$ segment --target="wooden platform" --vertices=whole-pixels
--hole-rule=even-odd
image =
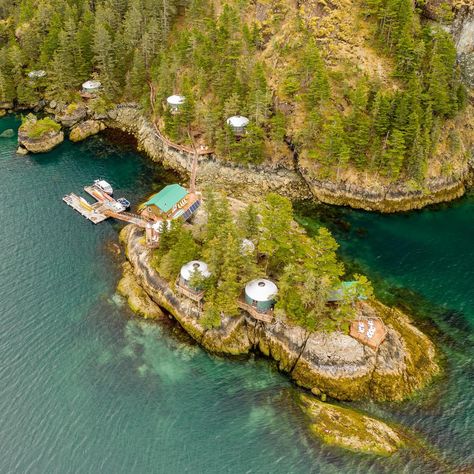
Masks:
[[[350,335],[360,342],[376,350],[385,339],[387,332],[385,325],[379,318],[360,318],[362,319],[352,320],[350,327]]]
[[[247,303],[241,298],[239,298],[238,303],[239,308],[240,308],[248,313],[255,319],[263,322],[270,323],[274,320],[274,313],[273,309],[265,312],[261,312],[251,305]]]
[[[83,216],[95,224],[97,224],[107,219],[109,217],[97,211],[97,205],[100,203],[90,204],[84,199],[80,197],[73,193],[71,193],[63,197],[63,201],[69,206],[78,212]]]
[[[185,286],[180,283],[179,278],[178,278],[175,285],[177,291],[186,297],[198,303],[200,303],[204,296],[204,291],[196,292]]]

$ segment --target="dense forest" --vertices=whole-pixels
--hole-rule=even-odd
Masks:
[[[20,105],[34,104],[41,97],[69,102],[78,101],[81,82],[96,77],[104,85],[99,107],[126,100],[138,102],[174,142],[204,144],[215,150],[219,158],[244,164],[270,161],[274,164],[289,162],[295,149],[320,178],[336,179],[345,171],[371,173],[388,181],[405,180],[422,184],[430,160],[440,140],[440,130],[465,107],[467,98],[456,64],[456,53],[451,37],[440,25],[423,19],[418,8],[424,2],[409,0],[336,0],[332,2],[276,0],[23,0],[14,2],[0,0],[0,102],[15,102]],[[237,140],[225,120],[236,113],[251,119],[244,136]],[[172,114],[166,104],[166,97],[177,92],[187,99],[179,114]],[[459,138],[454,130],[448,138],[451,153],[463,153]],[[45,78],[30,80],[27,72],[43,68],[47,73]]]
[[[327,306],[328,298],[332,291],[340,287],[341,279],[345,274],[344,266],[336,254],[338,245],[328,230],[321,226],[312,238],[295,223],[291,201],[277,194],[271,193],[257,205],[250,204],[238,212],[232,209],[226,197],[207,190],[206,195],[207,220],[205,226],[189,228],[179,220],[173,221],[169,230],[165,225],[160,236],[160,247],[154,251],[153,264],[156,270],[173,285],[183,264],[201,257],[209,266],[212,275],[204,280],[198,271],[191,279],[191,286],[204,288],[206,292],[203,317],[199,320],[206,328],[219,327],[221,323],[221,315],[237,316],[239,312],[237,301],[245,286],[252,279],[266,277],[270,278],[277,283],[279,289],[276,307],[277,315],[312,331],[316,329],[328,331],[339,329],[348,329],[348,323],[355,313],[355,302],[359,297],[370,298],[373,294],[372,286],[365,276],[353,275],[355,285],[350,291],[341,292],[341,301],[334,307]],[[251,247],[243,246],[244,238],[253,243]]]

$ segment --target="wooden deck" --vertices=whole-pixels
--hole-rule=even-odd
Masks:
[[[202,300],[204,296],[204,291],[196,292],[185,286],[180,283],[179,278],[178,278],[175,285],[177,291],[186,297],[198,303],[200,303]]]
[[[181,145],[173,142],[163,135],[160,130],[157,124],[155,123],[153,124],[156,134],[160,140],[165,143],[169,147],[179,151],[182,151],[189,154],[194,154],[195,152],[193,148],[185,145]],[[208,155],[214,153],[214,150],[209,148],[197,148],[196,151],[197,155]]]
[[[380,345],[385,339],[387,332],[385,325],[379,318],[360,318],[351,322],[350,329],[350,335],[357,340],[375,350],[377,350]]]
[[[84,199],[80,197],[73,193],[71,193],[63,197],[63,201],[69,206],[78,212],[83,216],[95,224],[97,224],[107,219],[109,217],[97,211],[97,204],[100,203],[90,204]]]
[[[254,319],[267,323],[271,323],[274,318],[274,310],[269,310],[265,312],[261,312],[251,305],[247,303],[241,298],[239,298],[238,303],[238,307],[250,314]]]

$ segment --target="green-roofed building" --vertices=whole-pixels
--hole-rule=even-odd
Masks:
[[[151,197],[148,201],[143,204],[144,208],[144,212],[152,213],[156,216],[162,217],[171,215],[182,205],[186,203],[185,199],[189,192],[183,187],[178,184],[173,184],[167,186]]]

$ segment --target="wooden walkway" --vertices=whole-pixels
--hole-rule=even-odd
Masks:
[[[214,153],[214,150],[209,148],[204,148],[202,149],[198,148],[195,150],[191,147],[185,145],[181,145],[173,142],[163,135],[160,130],[157,124],[153,123],[154,128],[155,132],[159,139],[163,142],[168,146],[176,150],[185,152],[186,153],[194,155],[195,152],[198,155],[208,155]]]
[[[242,298],[239,298],[238,303],[238,307],[250,314],[254,319],[267,323],[271,323],[274,318],[274,314],[272,309],[266,312],[260,312],[254,307],[245,302]]]

